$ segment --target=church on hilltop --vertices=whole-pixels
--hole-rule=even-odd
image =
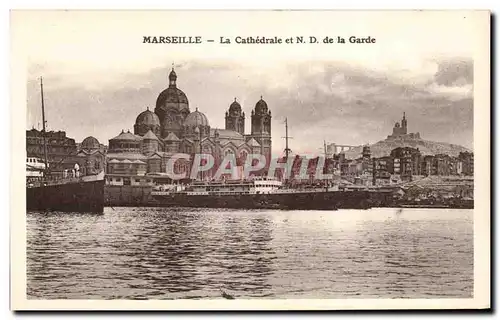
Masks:
[[[396,122],[393,128],[393,132],[391,135],[387,136],[387,139],[391,140],[396,139],[422,139],[420,138],[420,134],[419,132],[415,133],[408,133],[407,130],[407,121],[405,116],[405,112],[403,112],[403,117],[401,121],[401,125],[399,122]]]
[[[168,87],[158,95],[154,112],[148,108],[137,116],[132,132],[123,130],[115,137],[109,140],[109,147],[107,155],[107,172],[109,176],[118,175],[143,175],[147,173],[165,173],[167,162],[174,154],[183,153],[192,155],[198,153],[211,154],[215,160],[220,162],[225,155],[233,154],[241,165],[248,154],[261,154],[265,156],[268,164],[271,158],[271,113],[266,102],[261,97],[251,112],[251,126],[249,134],[245,133],[245,122],[246,118],[241,105],[235,98],[225,113],[225,128],[212,128],[206,115],[197,108],[191,112],[187,95],[177,86],[177,75],[173,67],[168,77]],[[188,163],[177,161],[176,165],[188,167]],[[177,167],[176,171],[186,169]]]

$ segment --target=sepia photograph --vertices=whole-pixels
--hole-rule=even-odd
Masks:
[[[13,10],[11,14],[12,153],[13,157],[11,232],[11,306],[13,310],[226,310],[481,309],[490,308],[490,56],[490,13],[486,11],[61,11]]]

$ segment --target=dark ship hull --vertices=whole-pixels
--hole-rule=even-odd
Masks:
[[[249,209],[271,209],[294,210],[326,210],[349,209],[367,209],[387,203],[393,197],[389,194],[376,193],[368,191],[331,191],[329,192],[302,192],[259,194],[221,195],[190,195],[183,193],[175,193],[167,195],[152,195],[159,206],[174,207],[174,206],[185,207],[224,208]]]
[[[94,181],[85,181],[51,185],[26,188],[27,210],[32,211],[47,211],[78,212],[103,213],[104,207],[104,180],[96,180]]]

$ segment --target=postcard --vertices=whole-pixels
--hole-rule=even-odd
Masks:
[[[489,11],[336,11],[332,10],[142,11],[12,10],[11,15],[12,204],[11,209],[11,310],[361,310],[392,309],[490,309],[490,15]]]

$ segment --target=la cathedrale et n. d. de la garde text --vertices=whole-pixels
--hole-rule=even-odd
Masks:
[[[230,44],[376,44],[376,38],[371,36],[366,36],[362,37],[354,36],[343,37],[339,36],[326,36],[322,37],[310,36],[302,36],[280,37],[275,36],[271,37],[259,36],[240,36],[232,37],[220,36],[215,38],[205,39],[201,36],[143,36],[142,43],[151,44],[191,44],[216,43],[225,45]]]

